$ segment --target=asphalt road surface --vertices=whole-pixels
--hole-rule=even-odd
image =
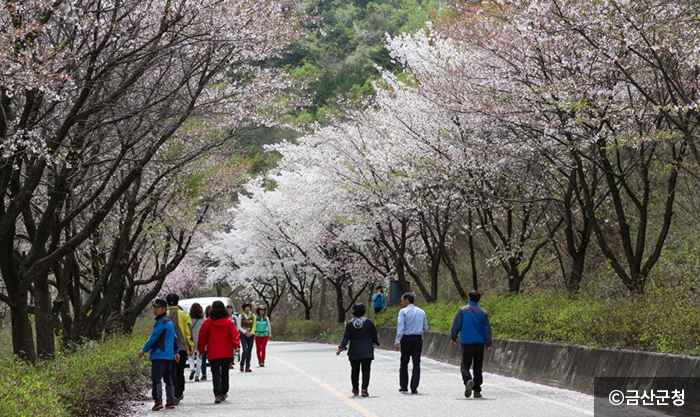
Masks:
[[[335,354],[335,346],[322,344],[287,342],[271,342],[268,346],[268,356],[265,369],[254,366],[252,373],[242,374],[236,368],[230,372],[231,388],[228,401],[215,405],[211,381],[186,383],[185,397],[177,409],[159,411],[157,415],[192,417],[221,417],[225,416],[260,417],[350,417],[354,416],[375,417],[402,417],[411,416],[432,417],[483,416],[496,417],[503,416],[572,417],[593,415],[593,398],[579,393],[485,373],[481,399],[466,398],[458,367],[423,358],[421,380],[418,395],[398,393],[399,353],[391,351],[376,350],[368,398],[352,397],[350,381],[350,364],[344,353],[338,358]],[[153,415],[150,402],[139,407],[135,415],[139,417]]]

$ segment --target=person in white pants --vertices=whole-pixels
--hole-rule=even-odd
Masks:
[[[190,309],[190,316],[192,324],[192,337],[195,345],[197,347],[199,332],[205,319],[202,306],[198,303],[194,303]],[[188,356],[188,363],[190,370],[190,375],[189,379],[192,380],[199,381],[201,373],[201,361],[197,349],[194,349],[193,353]]]

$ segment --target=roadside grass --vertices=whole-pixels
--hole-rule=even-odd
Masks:
[[[119,414],[127,400],[144,391],[149,380],[148,376],[149,362],[138,357],[138,351],[148,336],[143,330],[147,326],[139,324],[132,335],[116,336],[108,338],[101,342],[90,342],[58,352],[56,359],[31,365],[10,356],[0,357],[0,368],[4,371],[0,379],[0,416],[40,416],[51,417],[88,416],[113,416]]]
[[[321,322],[309,320],[293,320],[289,321],[282,321],[274,324],[274,338],[278,340],[297,341],[340,342],[344,331],[344,325],[336,322]]]
[[[700,307],[697,298],[664,293],[660,290],[650,289],[645,295],[622,298],[570,298],[564,293],[557,291],[532,291],[526,294],[486,297],[479,303],[488,313],[495,337],[501,338],[577,344],[595,348],[612,348],[684,354],[700,356]],[[455,315],[462,304],[438,302],[420,306],[427,313],[430,330],[449,333]],[[375,317],[374,322],[379,326],[395,326],[399,307],[392,307]]]

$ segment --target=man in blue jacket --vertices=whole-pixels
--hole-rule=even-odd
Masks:
[[[492,343],[492,334],[488,314],[478,306],[481,294],[474,290],[469,293],[469,303],[458,311],[454,319],[451,334],[451,345],[455,345],[458,335],[460,335],[460,341],[462,350],[461,369],[462,376],[465,387],[465,397],[470,397],[474,390],[474,398],[481,398],[481,387],[483,380],[482,371],[484,352],[490,351]],[[474,377],[469,373],[473,362]]]
[[[166,397],[167,401],[166,406],[169,410],[175,408],[175,386],[172,377],[172,369],[175,363],[179,358],[177,346],[177,338],[173,323],[166,313],[168,306],[166,300],[162,299],[155,299],[152,305],[155,318],[155,323],[152,334],[139,353],[142,358],[147,351],[152,364],[151,377],[153,385],[152,393],[155,404],[152,409],[154,412],[163,409],[162,397],[162,381],[164,381],[166,386]]]

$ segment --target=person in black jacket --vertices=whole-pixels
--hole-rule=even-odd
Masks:
[[[365,317],[366,307],[362,304],[356,304],[353,308],[353,318],[347,322],[344,335],[335,355],[339,355],[342,351],[346,350],[349,342],[348,356],[351,364],[352,392],[354,396],[359,396],[359,379],[360,369],[362,369],[362,397],[369,397],[368,388],[370,379],[371,363],[374,358],[374,345],[379,346],[377,330],[373,322]]]

